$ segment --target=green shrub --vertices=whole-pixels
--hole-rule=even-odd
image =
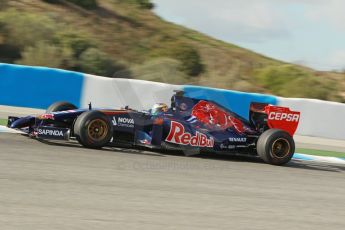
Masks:
[[[97,0],[66,0],[68,1],[84,8],[89,9],[94,9],[98,7],[98,5]]]
[[[157,50],[152,53],[152,56],[156,58],[159,57],[169,57],[177,60],[180,61],[180,65],[179,70],[190,76],[197,76],[204,72],[205,70],[200,56],[197,50],[192,46],[188,44],[183,42],[178,42],[172,41],[164,44],[164,48]]]
[[[337,95],[338,91],[336,84],[333,80],[314,76],[312,72],[290,65],[282,65],[278,66],[272,66],[259,70],[256,78],[259,84],[265,88],[271,91],[271,93],[276,95],[288,97],[296,97],[315,98],[319,99],[328,100],[334,99]]]
[[[188,83],[188,76],[184,73],[180,71],[180,65],[181,65],[180,61],[170,58],[155,58],[144,63],[140,65],[135,66],[131,68],[131,74],[133,78],[138,79],[153,81],[166,83],[179,84]]]
[[[15,61],[16,60],[21,58],[21,54],[20,50],[16,47],[11,45],[4,44],[0,44],[0,62],[10,63],[14,63]]]
[[[70,50],[66,49],[63,49],[59,47],[48,44],[45,42],[38,42],[35,46],[26,48],[22,54],[22,59],[16,62],[23,65],[42,66],[56,68],[71,69],[75,65],[75,61]]]
[[[47,17],[38,14],[28,13],[19,12],[15,10],[8,10],[0,13],[0,18],[1,30],[3,31],[4,43],[10,45],[15,46],[22,50],[26,47],[34,46],[38,42],[51,40],[54,34],[57,29],[57,25],[54,21]]]
[[[143,9],[153,9],[155,5],[149,0],[120,0],[123,2],[134,4],[139,7]]]
[[[136,0],[137,4],[139,4],[140,7],[146,9],[152,9],[154,8],[154,4],[151,2],[149,1],[151,0]]]
[[[8,1],[10,0],[1,0],[0,3],[0,10],[2,9],[6,9],[4,8],[8,7]]]
[[[60,0],[41,0],[48,3],[57,4],[55,3],[60,3]]]
[[[191,76],[197,76],[203,72],[204,71],[204,67],[201,61],[201,58],[197,50],[191,46],[178,43],[171,51],[171,53],[172,57],[180,61],[181,65],[180,70],[187,74]]]
[[[81,54],[85,51],[90,48],[95,47],[95,45],[93,41],[92,41],[85,35],[80,32],[60,32],[55,36],[54,41],[57,45],[63,47],[71,49],[73,51],[73,55],[75,58],[79,58]]]
[[[117,63],[113,60],[105,53],[95,48],[90,48],[81,54],[79,62],[80,62],[80,70],[86,73],[94,74],[96,75],[108,77],[114,77],[114,74],[118,71],[122,71],[126,68],[122,65]]]

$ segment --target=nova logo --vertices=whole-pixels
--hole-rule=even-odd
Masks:
[[[135,119],[123,117],[118,117],[116,120],[116,117],[113,117],[112,120],[113,127],[114,126],[122,127],[133,128],[135,123],[134,120]]]
[[[134,119],[130,118],[119,117],[118,120],[119,123],[132,124],[134,125]]]
[[[245,142],[248,140],[245,138],[238,138],[230,137],[229,140],[231,142]]]
[[[42,129],[38,129],[38,134],[41,135],[53,136],[62,137],[64,136],[63,131],[59,130],[54,130]]]

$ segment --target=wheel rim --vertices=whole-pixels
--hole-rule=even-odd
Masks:
[[[90,122],[88,126],[88,136],[94,141],[101,141],[107,136],[108,132],[108,127],[107,123],[103,120],[99,119],[95,119]]]
[[[280,138],[276,140],[275,140],[272,145],[272,153],[273,157],[280,158],[284,158],[288,156],[290,152],[291,146],[290,148],[290,144],[288,140],[284,138]]]

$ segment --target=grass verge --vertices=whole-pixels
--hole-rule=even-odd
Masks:
[[[313,155],[319,156],[334,157],[345,158],[345,153],[343,152],[338,152],[322,150],[307,149],[300,148],[296,149],[296,152],[299,153]]]
[[[0,119],[0,125],[6,126],[7,124],[7,119]]]

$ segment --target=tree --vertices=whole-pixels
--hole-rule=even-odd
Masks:
[[[68,1],[84,8],[89,9],[94,9],[98,7],[98,5],[97,0],[66,0]]]
[[[83,52],[90,48],[95,47],[94,42],[92,41],[85,35],[80,32],[75,32],[67,31],[69,32],[62,31],[64,32],[60,32],[55,36],[54,41],[59,46],[67,48],[72,50],[75,58],[79,58]]]
[[[204,66],[201,61],[201,58],[197,50],[193,47],[189,45],[181,43],[179,43],[172,47],[172,48],[170,52],[172,57],[180,61],[181,63],[180,70],[189,75],[190,76],[197,76],[203,72],[204,70]]]
[[[152,9],[154,8],[154,4],[149,0],[136,0],[137,4],[139,4],[140,7],[146,9]]]
[[[0,10],[7,8],[8,4],[8,0],[1,0],[0,3]]]
[[[113,77],[116,72],[124,70],[126,68],[122,65],[117,63],[113,60],[105,53],[101,51],[96,48],[89,48],[85,52],[84,51],[80,57],[80,67],[82,72],[98,75],[100,76]]]
[[[165,58],[157,58],[147,61],[140,65],[135,66],[131,68],[131,74],[133,78],[138,79],[153,81],[166,83],[179,84],[183,84],[188,82],[188,76],[180,70],[181,63],[177,60],[170,58],[163,57]]]
[[[3,12],[0,16],[0,22],[4,36],[4,41],[6,44],[15,46],[22,50],[26,47],[35,46],[36,42],[51,40],[55,33],[57,25],[54,21],[47,17],[42,15],[27,13],[20,13],[15,10],[10,10]]]
[[[326,100],[334,100],[336,97],[338,100],[338,92],[337,85],[332,79],[322,78],[313,75],[311,71],[310,71],[290,65],[286,64],[285,65],[273,66],[266,67],[260,70],[257,74],[256,78],[261,85],[265,88],[270,90],[273,94],[281,96],[290,97],[299,97],[314,98]]]
[[[48,44],[45,42],[38,42],[35,46],[26,48],[22,54],[22,59],[16,62],[23,65],[42,66],[57,68],[70,69],[74,64],[75,60],[73,59],[72,52],[67,49],[63,49],[59,47]]]

